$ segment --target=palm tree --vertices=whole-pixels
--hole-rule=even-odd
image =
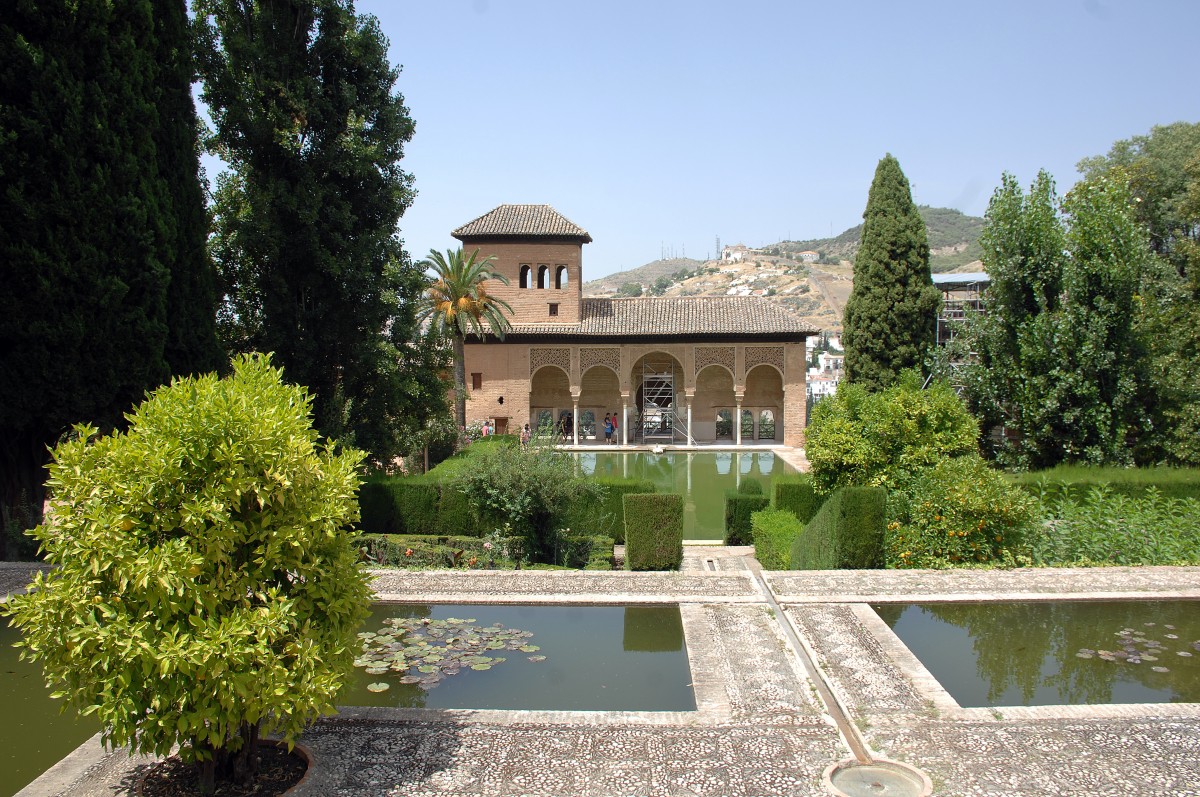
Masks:
[[[506,301],[487,294],[486,281],[492,278],[508,285],[509,279],[492,270],[495,256],[480,259],[478,248],[467,257],[461,248],[443,253],[431,249],[429,255],[419,265],[436,273],[425,294],[425,304],[419,315],[420,321],[428,320],[434,333],[450,335],[453,343],[455,389],[456,397],[456,419],[460,428],[466,425],[465,338],[471,332],[482,337],[491,331],[501,340],[511,325],[506,315],[514,311]]]

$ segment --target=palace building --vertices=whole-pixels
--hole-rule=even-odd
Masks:
[[[769,297],[584,298],[582,294],[582,249],[592,236],[547,205],[502,205],[453,231],[467,253],[479,248],[481,257],[494,256],[493,270],[509,279],[508,286],[492,280],[487,292],[512,306],[511,329],[504,339],[469,337],[465,349],[468,420],[491,419],[498,432],[518,433],[525,423],[565,429],[574,444],[602,441],[605,413],[617,416],[619,443],[678,445],[711,444],[745,445],[770,441],[796,447],[803,446],[806,408],[806,338],[819,332]]]

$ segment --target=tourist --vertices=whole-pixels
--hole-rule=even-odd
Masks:
[[[617,415],[614,411],[612,414],[612,429],[613,435],[616,440],[618,445],[620,444],[620,438],[618,432],[619,429]]]
[[[521,433],[520,442],[523,447],[527,446],[531,440],[532,435],[531,431],[530,424],[526,423]]]
[[[609,413],[606,413],[604,420],[604,431],[606,443],[611,443],[612,436],[614,429],[613,419]]]
[[[482,436],[486,437],[492,435],[492,428],[489,420],[485,420],[483,424],[482,431]]]

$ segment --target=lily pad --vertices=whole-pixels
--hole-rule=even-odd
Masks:
[[[485,671],[491,669],[492,664],[475,664],[470,666],[472,670],[481,671]]]
[[[1169,668],[1162,666],[1155,666],[1151,668],[1153,671],[1162,673],[1169,672]]]
[[[546,656],[542,655],[533,655],[527,657],[530,662],[538,663],[546,660]]]
[[[540,647],[536,645],[523,645],[518,649],[523,652],[530,653],[540,650]]]
[[[371,683],[366,686],[367,690],[375,693],[387,691],[391,686],[385,682],[377,682],[375,683]]]

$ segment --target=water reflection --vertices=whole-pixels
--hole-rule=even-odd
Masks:
[[[647,452],[601,452],[577,453],[581,469],[589,469],[596,477],[619,477],[645,479],[653,482],[659,492],[679,493],[684,496],[686,508],[684,534],[685,539],[717,540],[723,537],[725,491],[736,489],[746,478],[759,481],[769,496],[773,480],[785,474],[795,473],[794,469],[770,451],[726,452],[666,452],[662,454]]]
[[[1200,618],[1195,601],[1157,601],[1153,602],[1030,602],[1021,603],[890,605],[875,607],[878,613],[962,706],[1190,702],[1200,702],[1200,653],[1194,643],[1200,643]],[[1134,638],[1148,640],[1154,644],[1140,644],[1138,656],[1125,660],[1085,655],[1090,651],[1119,651]]]

